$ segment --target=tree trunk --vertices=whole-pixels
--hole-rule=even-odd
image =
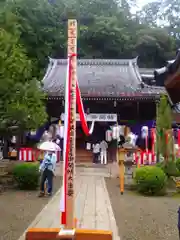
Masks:
[[[18,133],[16,137],[16,147],[17,155],[16,160],[19,160],[19,152],[23,142],[22,135],[22,133]]]
[[[7,137],[4,137],[3,151],[3,159],[8,159],[9,158],[8,154],[9,150],[9,142]]]

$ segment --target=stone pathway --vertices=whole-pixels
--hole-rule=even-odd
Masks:
[[[76,168],[76,185],[75,208],[75,216],[78,220],[78,224],[77,228],[95,229],[104,230],[109,230],[113,231],[113,240],[120,240],[116,224],[109,197],[106,187],[104,176],[108,176],[108,169],[104,168],[99,169],[91,168]],[[33,222],[28,228],[56,228],[60,227],[60,214],[59,210],[60,202],[60,195],[61,197],[60,190],[57,193],[36,218]],[[21,240],[25,240],[24,235],[18,239]]]

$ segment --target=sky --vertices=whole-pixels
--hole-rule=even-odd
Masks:
[[[138,8],[136,8],[132,9],[133,13],[137,11],[138,10],[139,10],[145,5],[151,2],[156,1],[154,0],[136,0],[136,1]]]
[[[150,2],[152,2],[152,0],[137,0],[137,4],[140,6],[142,6]]]

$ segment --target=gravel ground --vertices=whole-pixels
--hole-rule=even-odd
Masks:
[[[0,195],[0,240],[17,240],[23,233],[36,216],[43,208],[48,202],[50,199],[49,197],[41,198],[36,197],[38,196],[39,191],[24,191],[12,190],[8,190]],[[54,194],[60,188],[61,184],[61,177],[56,177],[54,180]]]
[[[121,240],[179,240],[177,228],[177,211],[180,204],[180,198],[170,197],[145,197],[139,195],[135,192],[126,191],[122,197],[119,191],[118,179],[112,179],[106,178],[106,183],[109,194],[119,233]]]

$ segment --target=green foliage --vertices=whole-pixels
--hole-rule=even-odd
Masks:
[[[35,129],[43,124],[47,117],[43,101],[45,97],[41,91],[38,82],[35,78],[32,78],[32,64],[28,57],[25,49],[19,42],[18,35],[13,35],[0,27],[0,63],[1,61],[0,70],[0,124],[0,128],[1,134],[5,132],[8,133],[12,131],[10,127],[14,126],[16,127],[16,131],[21,132],[28,129]]]
[[[16,28],[19,30],[20,43],[25,47],[29,59],[33,61],[32,73],[41,80],[47,65],[48,56],[62,58],[66,58],[66,24],[65,19],[72,17],[78,18],[79,35],[78,36],[78,53],[81,58],[131,58],[139,56],[139,62],[142,67],[155,67],[162,66],[168,60],[174,57],[174,50],[175,40],[159,27],[155,26],[151,29],[152,24],[150,24],[151,18],[141,24],[142,20],[140,16],[146,15],[147,11],[135,16],[131,13],[131,7],[135,4],[133,0],[123,0],[120,5],[118,0],[94,0],[90,1],[76,0],[63,1],[53,0],[10,0],[2,9],[9,15],[5,17],[11,21],[2,21],[3,28],[11,32]],[[12,21],[13,17],[16,20]]]
[[[167,181],[167,178],[164,172],[161,168],[154,166],[143,166],[145,167],[137,168],[135,171],[135,181],[137,186],[137,190],[141,193],[149,195],[159,195],[163,193],[161,192],[165,189]]]
[[[164,172],[167,176],[168,178],[171,177],[178,177],[180,174],[179,170],[175,161],[172,161],[172,159],[170,159],[166,162],[158,163],[156,166],[160,167]]]
[[[156,133],[157,131],[156,138],[157,140],[156,145],[157,149],[157,153],[162,154],[166,159],[166,153],[168,152],[170,156],[172,153],[172,144],[173,142],[169,140],[168,146],[166,143],[166,131],[170,129],[171,129],[172,119],[172,115],[171,108],[168,101],[167,96],[163,95],[162,94],[160,101],[160,102],[157,108],[156,127]],[[170,137],[169,139],[171,139]]]
[[[145,29],[139,30],[137,33],[137,40],[136,47],[138,54],[140,57],[140,61],[141,65],[145,64],[147,60],[147,55],[148,57],[148,64],[149,66],[153,66],[154,62],[157,62],[162,66],[166,64],[164,60],[173,58],[176,54],[171,51],[174,47],[174,42],[170,39],[168,34],[165,30],[156,28],[149,29]]]
[[[18,185],[19,188],[25,190],[36,190],[39,185],[39,180],[40,176],[39,171],[39,164],[35,163],[21,163],[17,165],[16,164],[13,170],[13,175],[14,179]]]

